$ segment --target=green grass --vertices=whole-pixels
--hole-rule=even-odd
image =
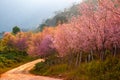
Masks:
[[[60,78],[64,78],[66,80],[120,80],[120,60],[117,58],[112,57],[112,58],[110,57],[108,58],[104,61],[97,60],[89,62],[90,63],[86,63],[84,62],[77,66],[73,65],[72,66],[67,64],[64,60],[60,62],[59,60],[61,59],[57,58],[50,58],[48,59],[44,62],[43,62],[36,64],[36,65],[31,71],[31,73],[39,75],[48,76],[56,77]]]
[[[29,56],[25,53],[16,52],[18,53],[14,52],[12,52],[8,53],[0,54],[0,74],[1,74],[9,70],[21,65],[30,61],[34,60],[36,58],[33,58]]]

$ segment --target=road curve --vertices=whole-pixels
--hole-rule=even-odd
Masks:
[[[34,61],[33,61],[25,64],[21,66],[6,72],[7,73],[2,74],[0,78],[0,80],[61,80],[63,79],[50,78],[51,77],[37,76],[33,75],[29,73],[29,69],[30,70],[34,67],[36,63],[43,61],[45,61],[43,59],[39,59]]]

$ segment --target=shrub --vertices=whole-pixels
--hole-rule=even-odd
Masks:
[[[88,64],[87,71],[89,72],[87,74],[89,77],[90,78],[93,80],[120,80],[120,75],[119,77],[120,73],[120,60],[116,58],[109,58],[103,62],[98,61],[100,62],[94,62],[94,61]]]
[[[28,56],[29,55],[24,55],[20,53],[16,52],[18,53],[14,52],[12,52],[8,53],[4,54],[6,53],[2,54],[0,54],[0,74],[8,70],[20,65],[20,64],[24,64],[26,62],[33,60],[33,58]]]

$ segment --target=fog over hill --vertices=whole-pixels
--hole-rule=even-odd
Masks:
[[[43,21],[43,20],[53,16],[55,11],[63,10],[64,8],[68,8],[70,6],[74,3],[76,2],[77,3],[81,1],[82,0],[0,0],[0,32],[7,31],[11,31],[13,27],[17,25],[18,26],[20,26],[20,28],[26,29],[30,29],[37,28],[35,27]]]

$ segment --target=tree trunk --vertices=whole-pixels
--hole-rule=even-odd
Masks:
[[[104,61],[105,55],[105,50],[103,50],[101,56],[101,60]]]
[[[89,63],[91,59],[91,55],[89,53],[88,57],[88,61]]]
[[[93,50],[91,50],[91,60],[95,59],[93,57]]]
[[[117,48],[115,44],[114,51],[114,58],[116,56]]]
[[[76,67],[79,63],[79,55],[81,54],[77,53],[76,56],[77,54],[76,61]]]
[[[80,59],[79,62],[80,60],[79,64],[81,64],[82,60],[82,51],[80,54]]]

